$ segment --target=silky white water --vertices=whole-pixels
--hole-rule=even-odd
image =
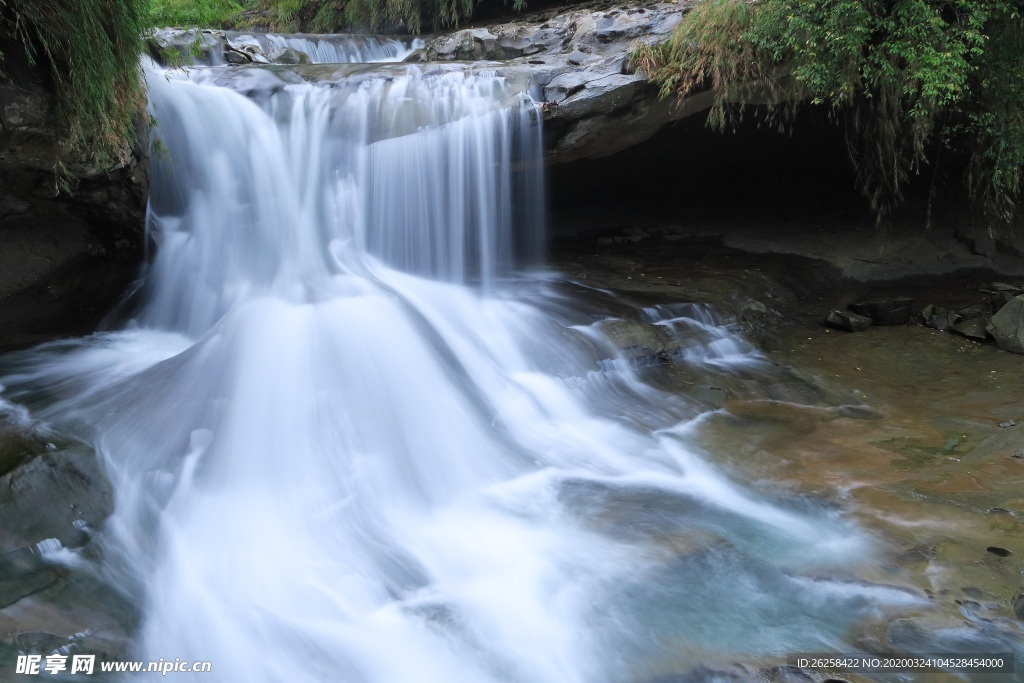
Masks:
[[[640,382],[634,367],[603,343],[587,307],[575,304],[552,276],[523,270],[539,262],[543,217],[540,118],[532,101],[493,73],[454,68],[428,74],[410,67],[350,83],[291,85],[248,98],[232,89],[224,69],[148,76],[154,132],[150,230],[157,249],[142,290],[143,305],[125,329],[41,347],[6,360],[5,399],[31,405],[34,418],[93,444],[116,489],[116,510],[101,532],[104,575],[139,604],[143,616],[135,646],[139,659],[212,661],[213,672],[194,679],[213,682],[649,682],[702,664],[842,646],[849,624],[886,606],[914,600],[903,592],[849,580],[873,552],[867,537],[837,513],[807,501],[768,501],[705,462],[684,402]],[[713,342],[679,360],[727,369],[763,361],[735,335],[689,309],[648,312],[670,328],[684,318],[707,329]]]
[[[227,38],[233,46],[256,45],[267,55],[282,48],[290,48],[295,49],[307,55],[313,64],[385,62],[388,61],[401,61],[423,43],[419,40],[409,40],[405,41],[381,36],[344,36],[309,34],[258,34],[230,33]]]

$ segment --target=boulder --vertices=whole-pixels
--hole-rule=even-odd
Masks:
[[[247,53],[233,48],[225,48],[223,55],[228,64],[237,65],[249,64],[253,61],[251,56]]]
[[[909,322],[913,307],[913,301],[908,298],[882,298],[850,304],[848,308],[855,313],[870,318],[876,325],[901,325]]]
[[[268,58],[272,63],[279,64],[287,64],[291,65],[302,64],[311,64],[309,56],[305,53],[290,47],[284,47],[269,53]]]
[[[940,331],[944,331],[948,329],[959,321],[959,315],[954,311],[948,311],[944,308],[930,304],[922,310],[921,315],[924,321],[924,324]]]
[[[837,309],[833,309],[827,316],[825,321],[828,325],[851,332],[857,332],[865,330],[871,326],[872,322],[871,318],[848,311]]]
[[[965,337],[980,340],[984,340],[988,338],[987,327],[990,321],[990,316],[983,316],[964,320],[951,326],[950,330]]]
[[[1019,295],[1014,298],[997,312],[992,318],[987,327],[987,332],[993,337],[1000,348],[1015,353],[1024,354],[1024,295]]]

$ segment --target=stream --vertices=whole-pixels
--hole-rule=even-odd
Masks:
[[[113,487],[114,509],[86,553],[53,543],[37,550],[51,561],[97,577],[139,609],[129,652],[139,660],[210,661],[213,672],[170,677],[228,683],[432,683],[662,683],[711,680],[763,680],[793,652],[862,652],[866,628],[928,609],[929,595],[896,570],[884,571],[892,540],[866,525],[829,477],[809,476],[816,486],[793,492],[764,482],[801,476],[793,456],[775,469],[754,466],[759,438],[792,444],[793,420],[769,418],[756,440],[735,421],[759,420],[658,380],[672,366],[717,382],[778,381],[783,367],[745,340],[727,314],[698,302],[642,306],[561,276],[544,266],[545,212],[541,116],[529,93],[484,66],[363,65],[338,80],[283,78],[278,67],[197,66],[170,71],[149,63],[147,73],[153,130],[149,232],[153,256],[116,328],[0,358],[2,410],[62,436],[55,448],[79,448],[98,457]],[[392,42],[351,48],[264,38],[270,47],[298,47],[316,61],[386,61],[402,54]],[[925,634],[902,650],[1004,652],[1021,647],[1014,637],[982,631],[968,644]],[[642,334],[658,339],[660,359],[635,353]],[[847,680],[936,680],[875,674]]]

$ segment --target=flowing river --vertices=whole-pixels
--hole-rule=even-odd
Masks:
[[[352,68],[336,80],[288,80],[254,67],[204,67],[147,74],[154,127],[149,231],[155,251],[128,321],[118,329],[14,354],[3,361],[3,398],[30,409],[32,418],[94,447],[115,488],[116,508],[98,537],[103,559],[80,558],[141,607],[134,649],[140,659],[211,661],[213,669],[194,680],[256,683],[653,682],[718,662],[783,660],[788,652],[856,649],[846,640],[853,624],[922,603],[919,593],[858,578],[878,558],[877,542],[835,506],[807,497],[769,497],[712,463],[698,434],[708,409],[644,382],[638,362],[616,345],[598,294],[571,286],[542,268],[544,195],[540,111],[527,92],[486,68],[388,66]],[[758,372],[771,364],[705,308],[688,304],[634,312],[670,340],[674,361],[719,374]]]

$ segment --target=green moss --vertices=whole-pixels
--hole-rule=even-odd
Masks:
[[[784,92],[783,73],[798,83],[803,102],[841,112],[849,123],[849,148],[863,192],[881,219],[899,205],[909,180],[925,163],[936,163],[937,150],[947,148],[968,159],[967,187],[993,221],[1009,221],[1013,216],[1024,176],[1024,23],[1019,2],[1012,0],[821,0],[703,0],[683,20],[668,42],[638,48],[636,61],[665,96],[684,97],[711,88],[717,97],[711,121],[722,128],[734,123],[739,106],[769,94],[765,115],[783,123],[793,110],[793,89]]]

